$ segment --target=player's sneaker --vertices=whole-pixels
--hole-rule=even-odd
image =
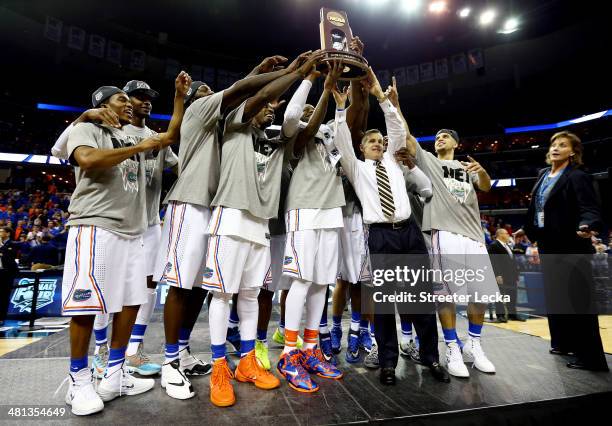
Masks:
[[[89,415],[103,410],[104,404],[101,398],[96,392],[94,388],[94,379],[91,372],[87,367],[75,373],[70,373],[69,375],[60,386],[59,390],[67,380],[69,383],[69,387],[65,399],[66,404],[70,406],[73,414],[78,415]]]
[[[235,402],[235,396],[231,380],[234,376],[228,366],[225,358],[221,358],[213,362],[212,373],[210,380],[210,399],[213,404],[220,407],[232,406]]]
[[[317,391],[320,387],[311,378],[302,365],[303,354],[300,350],[296,349],[282,354],[276,368],[282,376],[286,379],[291,388],[299,392],[309,393]]]
[[[359,345],[359,332],[350,329],[348,339],[348,344],[346,353],[345,358],[348,363],[356,363],[360,360]]]
[[[165,389],[167,395],[173,398],[182,400],[192,398],[195,394],[191,382],[180,368],[180,361],[177,359],[162,365],[161,376],[161,387]]]
[[[255,347],[255,353],[257,358],[265,370],[270,370],[271,366],[268,354],[268,349],[267,344],[261,341],[256,340]]]
[[[126,356],[125,366],[129,371],[133,373],[135,372],[143,376],[148,376],[158,374],[161,370],[161,365],[152,362],[148,356],[143,352],[143,346],[142,341],[139,345],[135,354],[131,356]]]
[[[314,349],[303,350],[302,365],[307,372],[311,374],[315,374],[320,377],[325,378],[333,379],[337,380],[342,378],[343,374],[340,370],[330,363],[326,361],[319,347]]]
[[[373,369],[377,369],[381,366],[379,365],[378,352],[378,347],[376,343],[374,342],[371,349],[370,353],[367,354],[364,360],[364,365],[366,368]]]
[[[372,337],[371,339],[370,331],[366,329],[361,329],[359,333],[359,344],[360,348],[364,350],[368,353],[371,351],[372,345]]]
[[[333,353],[337,354],[341,352],[342,331],[342,327],[332,327],[330,334],[331,336],[331,341],[332,349]]]
[[[277,328],[274,333],[272,337],[272,340],[276,343],[283,346],[285,345],[284,334]],[[297,338],[296,347],[297,349],[301,349],[303,346],[303,340],[298,334]]]
[[[198,358],[191,354],[189,346],[187,346],[179,352],[179,368],[185,375],[190,376],[198,376],[205,375],[210,373],[212,368],[210,364]]]
[[[251,382],[258,388],[267,390],[276,388],[280,386],[280,380],[262,366],[256,357],[255,350],[251,350],[249,353],[241,358],[235,372],[235,379],[241,382]]]
[[[469,372],[463,361],[461,350],[456,342],[454,342],[447,344],[446,357],[448,373],[456,377],[466,378],[469,377]]]
[[[233,351],[239,353],[240,353],[240,332],[238,327],[234,327],[232,328],[228,328],[227,332],[227,336],[226,338],[228,343],[233,347]]]
[[[106,373],[105,376],[98,385],[97,392],[104,403],[120,396],[128,395],[126,396],[137,395],[149,391],[154,387],[155,381],[151,379],[136,378],[132,376],[130,372],[122,366],[122,367],[109,376]]]
[[[108,346],[106,345],[101,346],[97,355],[95,355],[92,364],[93,376],[98,379],[102,379],[106,370],[108,362],[109,352]]]
[[[400,343],[399,348],[400,354],[404,356],[409,357],[414,363],[422,364],[420,358],[419,349],[414,340],[411,339],[408,343]]]
[[[492,363],[486,356],[482,348],[480,338],[469,338],[463,349],[466,356],[469,358],[473,359],[473,366],[482,372],[492,374],[496,372],[495,366]]]
[[[325,333],[323,334],[319,334],[320,348],[325,361],[335,366],[337,365],[337,359],[335,355],[332,350],[331,339],[330,333]]]

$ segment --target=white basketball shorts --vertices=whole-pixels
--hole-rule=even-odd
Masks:
[[[326,285],[335,283],[338,267],[339,228],[331,229],[318,229],[287,232],[287,238],[283,263],[283,274],[291,278],[295,278],[322,285]]]
[[[100,313],[114,313],[122,311],[124,306],[136,306],[147,302],[147,292],[143,241],[142,237],[127,238],[95,226],[82,225],[69,228],[62,286],[62,314],[67,316],[80,315],[94,315]]]
[[[154,224],[156,225],[149,226],[143,235],[143,239],[145,254],[145,272],[147,277],[154,275],[154,272],[161,240],[161,224]]]

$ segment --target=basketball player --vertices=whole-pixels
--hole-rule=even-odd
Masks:
[[[91,123],[79,123],[70,132],[67,145],[67,155],[75,166],[76,185],[69,208],[69,231],[64,270],[62,294],[62,314],[71,316],[70,333],[71,355],[69,381],[66,403],[72,406],[72,412],[80,416],[102,411],[104,403],[122,395],[136,395],[150,390],[154,385],[153,379],[136,379],[123,367],[127,342],[140,305],[147,302],[144,254],[142,236],[147,227],[145,152],[162,149],[176,140],[179,122],[171,121],[170,132],[140,141],[126,134],[121,128],[132,121],[133,109],[128,96],[124,91],[112,86],[102,86],[92,94],[93,107],[111,108],[118,118],[120,129]],[[91,372],[87,367],[87,350],[95,315],[99,313],[116,313],[110,348],[108,366],[104,377],[95,391]]]
[[[215,207],[208,229],[210,235],[205,268],[202,281],[206,289],[214,293],[209,308],[209,320],[213,366],[210,384],[210,401],[217,406],[223,407],[235,404],[235,397],[231,380],[234,376],[228,367],[225,346],[231,295],[238,292],[237,307],[241,325],[241,359],[235,371],[235,377],[238,381],[249,382],[262,389],[272,389],[280,386],[280,381],[257,362],[254,351],[258,316],[258,292],[264,282],[270,263],[268,219],[277,216],[280,196],[280,184],[285,146],[282,140],[269,140],[263,131],[273,120],[277,100],[294,82],[308,74],[322,56],[321,51],[303,53],[275,79],[228,114],[225,125],[219,188],[211,204]]]
[[[491,180],[485,169],[469,155],[468,162],[455,160],[455,153],[459,140],[457,132],[449,129],[441,129],[436,133],[435,144],[436,156],[422,149],[413,136],[407,138],[408,153],[415,157],[417,164],[431,180],[433,185],[433,196],[425,205],[423,220],[423,231],[431,231],[434,269],[472,270],[483,269],[485,279],[481,287],[489,294],[498,292],[496,282],[486,248],[482,231],[476,190],[489,191],[491,187]],[[456,314],[455,305],[451,303],[440,303],[437,308],[447,347],[446,354],[447,367],[450,374],[457,377],[469,377],[469,372],[464,363],[456,332]],[[481,345],[481,333],[486,308],[486,304],[470,302],[468,306],[469,338],[463,349],[463,353],[474,362],[473,366],[484,373],[495,373],[495,366],[486,356]],[[457,292],[460,285],[450,281],[435,284],[435,294],[449,295]],[[395,80],[388,97],[399,110],[399,104]],[[473,294],[476,283],[468,283],[468,293]],[[462,264],[457,257],[464,259]]]
[[[221,130],[219,123],[226,111],[234,108],[262,87],[279,77],[286,74],[287,70],[271,71],[275,67],[287,60],[282,56],[267,57],[260,65],[260,74],[251,76],[239,81],[226,90],[216,93],[204,82],[193,82],[185,100],[187,107],[181,131],[181,142],[179,152],[179,177],[166,199],[169,203],[162,230],[162,240],[154,276],[154,280],[167,282],[170,286],[164,309],[164,323],[166,342],[161,384],[169,396],[178,399],[187,399],[196,395],[186,374],[207,372],[206,366],[190,354],[188,342],[191,332],[206,296],[206,290],[201,288],[205,264],[207,240],[207,228],[210,216],[210,204],[217,191],[220,173],[220,149],[218,137]],[[203,367],[194,370],[194,362]]]
[[[285,346],[277,366],[278,370],[286,379],[290,387],[301,392],[315,392],[320,387],[305,373],[312,373],[324,378],[340,379],[343,373],[326,361],[317,345],[320,320],[326,303],[327,286],[336,279],[338,260],[338,231],[343,225],[341,208],[344,204],[341,179],[337,172],[338,152],[332,144],[332,131],[327,125],[321,126],[327,110],[329,96],[344,68],[335,62],[328,72],[321,97],[305,128],[297,132],[299,126],[294,125],[296,112],[302,111],[313,82],[317,77],[317,72],[311,73],[302,83],[288,106],[283,125],[284,136],[295,137],[293,153],[299,160],[290,184],[287,200],[286,222],[287,226],[287,240],[283,265],[283,274],[289,276],[292,280],[286,303],[285,328]],[[307,308],[303,350],[296,349],[298,331],[305,302]]]

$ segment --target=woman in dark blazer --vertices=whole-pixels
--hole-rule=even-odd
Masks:
[[[590,260],[594,251],[590,238],[601,230],[602,222],[596,195],[590,176],[578,168],[582,165],[582,144],[577,136],[564,130],[552,136],[546,162],[551,166],[541,171],[532,193],[525,230],[530,239],[538,243],[542,266],[549,327],[551,338],[551,354],[576,355],[576,360],[566,365],[571,368],[607,371],[608,367],[602,345],[593,291],[594,285]]]

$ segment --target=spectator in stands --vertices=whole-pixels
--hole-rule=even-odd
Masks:
[[[566,131],[554,134],[545,160],[551,167],[542,170],[533,191],[531,203],[527,215],[525,229],[532,241],[537,241],[542,258],[543,275],[549,327],[551,338],[551,354],[575,354],[576,360],[566,364],[571,368],[601,371],[609,371],[603,350],[597,314],[594,308],[594,287],[591,260],[594,250],[590,240],[602,226],[601,214],[591,177],[578,168],[582,165],[582,143],[576,135]]]
[[[58,264],[59,262],[58,251],[56,247],[49,243],[51,239],[49,235],[46,234],[41,237],[41,243],[33,248],[30,254],[27,258],[26,265],[32,269],[47,269]]]
[[[0,229],[0,324],[3,324],[6,317],[13,280],[17,270],[17,266],[15,260],[15,249],[11,241],[12,229],[5,226]]]

